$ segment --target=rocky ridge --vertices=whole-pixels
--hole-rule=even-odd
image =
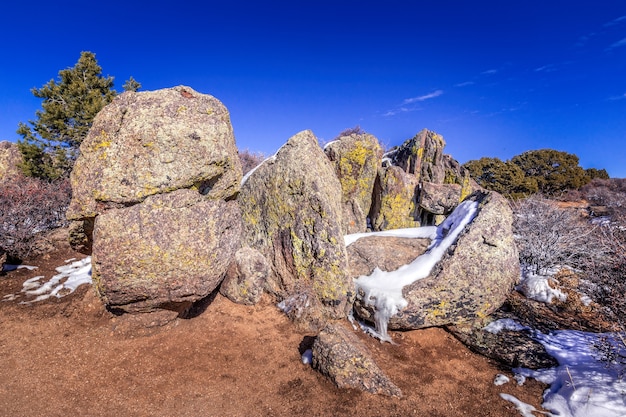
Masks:
[[[74,195],[67,217],[74,222],[71,239],[74,246],[93,254],[94,287],[110,311],[166,314],[171,319],[186,312],[218,289],[233,302],[252,305],[267,293],[293,321],[320,334],[313,350],[314,366],[340,386],[397,396],[402,394],[373,363],[342,322],[353,310],[361,320],[371,320],[371,312],[359,302],[353,279],[376,267],[395,269],[422,254],[429,242],[372,237],[347,250],[343,234],[440,224],[459,203],[470,197],[480,202],[479,214],[428,277],[407,287],[403,292],[410,305],[391,320],[391,328],[408,329],[469,324],[490,314],[504,302],[517,277],[519,266],[511,229],[511,212],[502,196],[480,191],[467,172],[443,150],[445,143],[441,136],[425,129],[399,147],[383,155],[376,138],[367,134],[353,134],[336,139],[323,150],[312,132],[304,131],[292,136],[278,152],[243,178],[227,109],[215,98],[182,86],[157,91],[121,94],[96,117],[71,176]],[[343,349],[335,350],[336,338],[342,339]],[[356,370],[347,368],[357,363],[363,364]]]

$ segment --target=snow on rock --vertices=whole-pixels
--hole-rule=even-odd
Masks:
[[[19,304],[29,304],[47,299],[53,296],[59,298],[68,295],[75,291],[77,287],[83,284],[91,284],[91,256],[84,259],[70,263],[72,264],[57,267],[56,271],[60,273],[52,277],[49,281],[43,282],[44,276],[37,276],[24,281],[23,286],[22,293],[27,296],[35,296],[35,299],[28,301],[23,301]],[[16,293],[13,297],[6,297],[13,299],[19,298]]]
[[[617,417],[626,415],[626,381],[622,379],[623,365],[599,360],[599,350],[595,347],[608,343],[621,355],[626,355],[626,346],[619,334],[600,334],[577,331],[564,330],[545,334],[536,331],[536,339],[545,346],[548,353],[557,359],[559,366],[555,368],[536,370],[520,368],[514,370],[522,383],[525,378],[530,377],[550,385],[544,393],[543,407],[561,417]]]
[[[515,288],[524,294],[527,298],[550,304],[555,297],[561,301],[566,301],[567,295],[548,284],[555,279],[550,275],[539,275],[532,272],[525,268],[522,268],[522,275],[520,284]]]
[[[382,341],[392,341],[387,332],[388,320],[409,304],[402,296],[402,288],[428,276],[433,268],[451,245],[455,243],[458,237],[467,224],[471,222],[477,214],[478,202],[467,200],[460,204],[436,229],[435,235],[426,253],[418,257],[411,263],[391,272],[387,272],[376,268],[371,275],[359,277],[355,282],[358,289],[362,290],[365,295],[362,300],[368,305],[374,307],[375,311],[374,319],[378,336]]]
[[[493,334],[497,334],[504,330],[517,331],[528,330],[529,328],[522,325],[512,319],[501,319],[492,322],[483,328],[483,330]]]
[[[349,246],[361,238],[376,236],[388,237],[409,238],[414,239],[421,238],[434,239],[437,235],[437,226],[423,226],[425,227],[411,228],[405,228],[389,230],[377,232],[356,233],[347,235],[344,236],[345,245]]]

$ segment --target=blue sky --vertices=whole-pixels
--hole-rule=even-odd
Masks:
[[[94,51],[105,75],[114,75],[118,92],[131,74],[147,91],[183,84],[218,98],[228,107],[239,147],[271,154],[299,130],[310,129],[322,140],[331,140],[343,129],[359,125],[387,146],[398,145],[425,127],[443,135],[447,143],[446,151],[462,163],[485,155],[505,159],[528,150],[550,148],[577,154],[583,168],[606,168],[612,177],[626,177],[626,4],[623,0],[569,1],[367,1],[336,1],[246,2],[242,1],[112,2],[60,1],[11,2],[3,5],[0,17],[0,140],[17,140],[17,122],[31,120],[41,103],[29,91],[56,77],[59,70],[75,65],[81,51]]]

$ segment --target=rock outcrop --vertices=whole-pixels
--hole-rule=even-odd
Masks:
[[[345,317],[354,297],[354,284],[346,272],[347,262],[342,230],[341,186],[332,165],[320,147],[312,131],[303,131],[294,136],[271,158],[259,166],[244,182],[237,200],[241,207],[244,224],[244,244],[257,250],[265,256],[272,269],[265,288],[279,299],[284,310],[293,319],[315,328],[321,328],[327,320]]]
[[[338,324],[328,324],[318,335],[313,345],[312,354],[313,367],[328,377],[340,388],[352,388],[367,392],[395,397],[402,397],[402,392],[383,372],[376,364],[366,347],[353,332]]]
[[[6,141],[0,141],[0,183],[7,181],[19,175],[19,171],[18,164],[22,161],[22,157],[18,148],[17,144]]]
[[[493,192],[484,193],[478,192],[469,197],[480,202],[478,213],[475,218],[460,235],[456,243],[433,269],[429,276],[403,288],[402,294],[409,305],[390,319],[389,329],[417,329],[426,327],[468,323],[476,319],[485,317],[501,306],[519,278],[519,259],[512,232],[512,212],[506,200],[498,194]],[[373,322],[373,311],[357,297],[355,308],[358,315]]]
[[[325,146],[324,151],[334,165],[336,174],[341,184],[342,190],[343,218],[343,228],[344,234],[358,233],[367,231],[367,219],[372,202],[372,195],[377,173],[382,161],[382,150],[376,138],[369,134],[352,134],[348,136],[343,136]]]
[[[374,190],[372,207],[370,211],[370,218],[373,230],[378,231],[393,229],[413,227],[420,227],[417,197],[417,191],[419,184],[418,179],[414,176],[406,173],[401,167],[395,166],[387,166],[379,169],[378,177],[377,177]]]
[[[78,222],[72,229],[72,242],[83,251],[93,250],[93,276],[96,288],[109,308],[129,312],[147,312],[158,308],[180,311],[214,291],[222,280],[235,253],[240,248],[241,232],[241,217],[235,198],[241,181],[241,170],[228,111],[215,97],[198,93],[188,87],[179,87],[149,92],[127,92],[117,97],[97,115],[89,132],[81,146],[81,153],[71,174],[73,195],[67,217]]]
[[[446,143],[442,136],[424,129],[413,138],[383,155],[383,165],[380,169],[375,188],[370,216],[373,229],[378,231],[396,228],[438,224],[466,197],[480,188],[471,179],[468,171],[450,156],[442,153]]]

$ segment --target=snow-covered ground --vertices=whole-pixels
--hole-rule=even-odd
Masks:
[[[91,256],[79,261],[67,260],[68,264],[55,268],[59,274],[53,276],[50,280],[46,281],[44,276],[37,276],[29,279],[24,282],[21,292],[16,294],[8,294],[3,297],[2,301],[12,301],[22,297],[35,297],[33,300],[21,301],[21,304],[28,304],[45,300],[53,296],[59,298],[68,295],[75,291],[78,286],[92,283],[91,274]]]
[[[547,369],[533,370],[522,368],[514,369],[516,379],[520,385],[529,377],[551,385],[544,393],[543,407],[549,411],[548,415],[567,417],[626,417],[626,383],[623,379],[624,365],[604,354],[611,345],[610,351],[622,355],[626,355],[626,344],[621,333],[595,333],[567,330],[557,331],[546,334],[531,330],[532,337],[543,345],[548,353],[558,361],[559,366]],[[485,330],[495,333],[503,329],[514,330],[528,329],[509,319],[492,322]],[[514,403],[523,416],[533,416],[532,411],[538,411],[507,394],[501,394],[502,398]]]

